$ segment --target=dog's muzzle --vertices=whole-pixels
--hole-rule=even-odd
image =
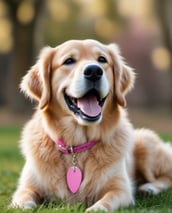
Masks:
[[[76,98],[77,97],[72,97],[65,92],[64,93],[64,97],[69,109],[74,112],[75,115],[80,116],[81,119],[86,121],[89,122],[95,122],[99,120],[100,120],[102,112],[102,108],[105,102],[106,98],[107,97],[102,98],[100,94],[101,94],[100,87],[101,89],[101,79],[103,75],[103,70],[97,65],[88,65],[83,71],[84,82],[86,89],[86,90],[82,97]]]

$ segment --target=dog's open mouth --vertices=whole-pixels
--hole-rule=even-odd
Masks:
[[[64,97],[67,104],[70,110],[74,112],[75,114],[80,116],[82,119],[90,122],[94,122],[100,119],[102,111],[102,108],[105,102],[106,98],[100,99],[99,93],[94,89],[86,93],[83,97],[79,98],[75,98],[67,95],[65,91],[64,96]]]

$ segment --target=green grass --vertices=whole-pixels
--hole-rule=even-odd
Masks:
[[[7,207],[10,202],[12,193],[13,193],[16,187],[18,178],[23,165],[24,161],[20,153],[17,142],[19,139],[20,132],[20,128],[14,127],[2,128],[1,126],[0,131],[0,212],[5,213],[17,213],[22,212],[22,210],[16,209],[8,209]],[[140,197],[142,196],[137,197],[135,205],[130,207],[126,209],[119,209],[116,213],[165,213],[172,213],[172,188],[162,193],[157,196],[152,196]],[[60,205],[56,206],[52,205],[46,206],[41,206],[33,210],[26,210],[23,212],[48,213],[52,212],[65,213],[74,212],[83,213],[85,209],[82,204],[78,204],[71,206],[60,201]],[[164,135],[163,138],[168,141],[172,140],[172,136]]]

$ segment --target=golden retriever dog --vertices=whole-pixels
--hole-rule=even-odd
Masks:
[[[149,130],[134,130],[128,118],[125,108],[126,103],[125,96],[129,90],[133,87],[135,76],[133,70],[125,64],[121,56],[117,45],[114,44],[106,45],[94,40],[70,40],[54,48],[46,47],[42,50],[38,61],[29,71],[24,77],[21,84],[22,91],[30,98],[37,101],[38,105],[32,119],[28,122],[24,128],[20,143],[21,150],[25,158],[26,162],[20,177],[18,187],[13,196],[11,206],[22,208],[33,208],[45,201],[50,201],[53,196],[57,200],[63,200],[69,203],[81,202],[88,206],[87,211],[95,211],[99,210],[108,211],[112,211],[121,207],[126,207],[134,203],[134,190],[137,186],[139,190],[148,193],[156,194],[166,188],[170,187],[172,183],[172,149],[170,145],[164,144],[156,134]]]

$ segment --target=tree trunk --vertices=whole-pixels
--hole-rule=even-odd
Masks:
[[[38,16],[38,12],[43,4],[43,0],[35,0],[33,4],[35,12],[35,14],[34,18],[30,23],[25,25],[19,22],[17,18],[17,10],[21,2],[21,1],[6,0],[9,10],[10,20],[12,21],[13,29],[13,33],[14,45],[9,62],[9,74],[7,78],[8,85],[6,85],[6,91],[7,103],[13,111],[20,112],[25,108],[26,104],[26,100],[20,92],[19,88],[19,84],[23,75],[29,68],[31,66],[34,55],[34,36],[35,28]]]
[[[157,16],[158,16],[161,29],[161,32],[163,37],[164,43],[170,54],[170,62],[171,60],[170,67],[171,84],[172,82],[172,21],[171,23],[172,17],[171,9],[172,7],[172,1],[170,0],[158,0],[154,2],[157,10]],[[170,93],[170,103],[172,109],[172,90],[168,92]]]

